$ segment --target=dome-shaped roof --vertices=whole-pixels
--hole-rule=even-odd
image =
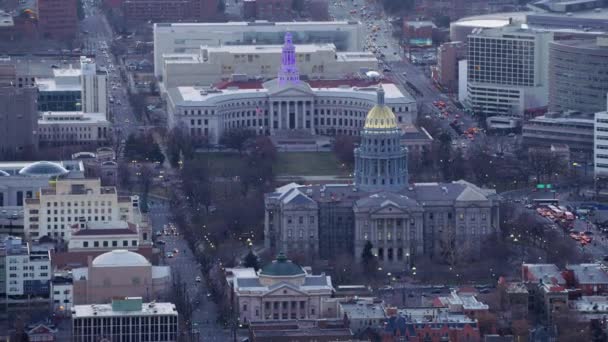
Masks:
[[[92,262],[92,266],[97,267],[126,267],[147,266],[151,265],[147,259],[143,256],[137,253],[132,252],[127,250],[112,250],[112,251],[102,254],[96,257]]]
[[[297,265],[290,260],[289,261],[285,255],[281,253],[277,257],[273,262],[263,267],[260,273],[260,276],[290,276],[305,275],[303,268]]]
[[[0,171],[0,176],[10,176],[10,174],[5,171],[1,170]]]
[[[51,162],[45,161],[38,161],[40,162],[35,162],[26,166],[18,172],[20,175],[29,176],[43,176],[48,177],[64,175],[70,172],[59,164]]]
[[[397,122],[396,117],[390,107],[386,106],[384,102],[384,91],[381,85],[377,90],[378,98],[377,103],[368,113],[365,122],[364,129],[384,129],[397,128]]]

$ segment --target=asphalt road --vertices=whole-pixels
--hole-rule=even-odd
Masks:
[[[229,333],[216,323],[217,317],[217,309],[215,304],[208,295],[209,292],[204,281],[196,282],[196,276],[203,276],[190,248],[181,235],[176,236],[172,235],[164,235],[157,238],[165,242],[164,249],[164,253],[172,252],[174,256],[170,258],[167,257],[163,258],[163,262],[171,267],[172,272],[174,276],[179,275],[180,279],[186,284],[186,290],[189,297],[192,301],[194,309],[193,316],[193,329],[198,332],[198,341],[227,341]],[[151,200],[149,217],[153,227],[154,232],[162,231],[164,226],[169,224],[169,210],[167,202],[154,199]],[[178,253],[173,253],[175,249]]]
[[[125,139],[129,134],[139,131],[138,123],[133,111],[128,100],[126,89],[127,89],[126,80],[124,82],[120,74],[122,69],[124,68],[110,52],[110,47],[115,36],[104,15],[90,2],[85,2],[85,11],[86,17],[81,23],[81,27],[82,37],[84,41],[85,52],[95,55],[95,59],[98,67],[107,69],[108,75],[108,84],[109,108],[113,125],[113,129],[118,132]]]

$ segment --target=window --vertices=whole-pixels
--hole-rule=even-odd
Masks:
[[[103,241],[103,247],[108,247],[108,241]]]
[[[122,242],[122,246],[125,247],[129,246],[128,245],[128,241],[127,240],[123,240]]]
[[[99,242],[98,241],[94,241],[94,247],[99,247]]]
[[[131,242],[131,246],[137,246],[137,240],[132,240]]]
[[[118,246],[118,242],[116,241],[112,241],[112,247],[117,247]]]
[[[310,224],[314,224],[315,222],[315,216],[310,216],[309,218],[309,222]]]

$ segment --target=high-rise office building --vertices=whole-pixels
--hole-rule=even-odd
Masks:
[[[81,67],[81,76],[80,74],[82,88],[81,92],[82,106],[83,112],[88,113],[107,113],[107,76],[105,72],[97,70],[95,62],[91,59],[81,55],[80,61]]]
[[[37,89],[33,87],[18,88],[11,85],[0,85],[0,155],[4,155],[11,156],[15,154],[34,152],[38,147],[37,119]]]
[[[536,31],[523,25],[509,25],[511,26],[496,29],[478,30],[468,36],[467,89],[465,104],[474,111],[490,116],[502,115],[509,116],[520,116],[528,109],[547,106],[548,92],[547,71],[548,43],[553,40],[553,33]]]
[[[38,26],[41,36],[46,39],[55,39],[59,40],[72,39],[75,35],[78,29],[77,0],[36,0],[38,19]]]
[[[594,145],[594,162],[596,179],[598,177],[604,178],[608,177],[608,100],[606,103],[606,110],[601,112],[595,113]]]
[[[608,91],[608,36],[591,39],[578,39],[554,41],[549,46],[549,109],[553,111],[568,110],[575,110],[590,114],[604,110]]]

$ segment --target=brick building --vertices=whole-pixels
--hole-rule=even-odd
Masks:
[[[156,22],[203,21],[207,21],[215,19],[218,12],[218,0],[124,0],[121,6],[125,20],[129,23],[145,22],[149,21]]]
[[[79,22],[77,12],[77,0],[38,0],[37,2],[38,24],[40,36],[46,39],[68,40],[73,38],[77,31]]]

